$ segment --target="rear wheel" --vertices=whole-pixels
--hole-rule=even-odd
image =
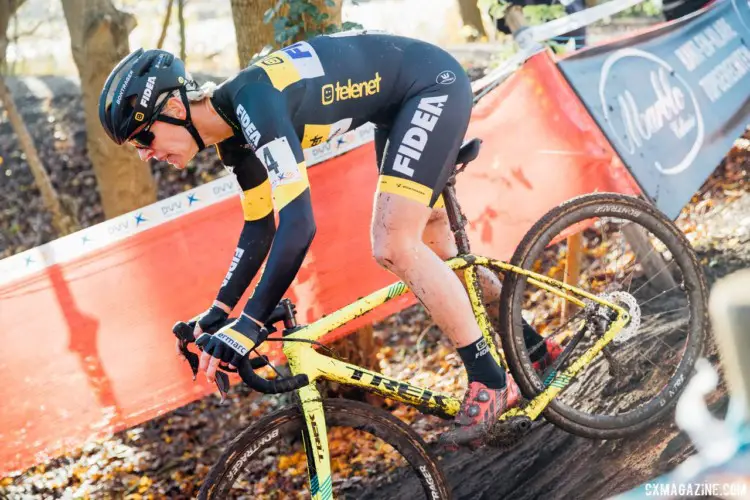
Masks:
[[[362,498],[382,498],[383,492],[391,492],[390,496],[418,499],[449,499],[448,485],[439,466],[429,453],[423,440],[410,427],[388,412],[364,403],[342,399],[328,399],[323,401],[333,471],[331,487],[323,498]],[[202,499],[249,498],[310,498],[302,434],[305,420],[298,406],[290,406],[267,416],[235,438],[210,472],[198,496]]]
[[[624,437],[651,425],[666,415],[673,408],[701,352],[707,327],[706,288],[701,269],[689,242],[675,224],[651,205],[636,198],[615,194],[593,194],[577,198],[553,209],[531,228],[516,250],[511,264],[570,284],[624,307],[634,319],[546,408],[543,416],[560,427],[581,436],[604,439]],[[525,396],[532,399],[543,390],[553,370],[564,370],[598,339],[601,332],[583,335],[576,341],[575,332],[592,319],[592,308],[576,309],[575,305],[529,283],[526,277],[510,271],[505,277],[500,306],[501,341],[512,373]],[[524,342],[522,316],[545,338],[565,347],[559,363],[539,374],[531,364],[534,350],[542,348],[542,343],[527,347]]]

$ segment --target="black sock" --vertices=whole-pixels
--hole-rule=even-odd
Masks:
[[[505,371],[494,359],[484,338],[480,339],[469,345],[457,349],[458,352],[466,368],[469,382],[479,382],[485,384],[488,388],[497,389],[501,389],[505,387],[506,383]]]
[[[547,354],[546,344],[544,344],[544,338],[535,331],[536,330],[523,319],[523,332],[526,349],[536,347],[535,351],[530,354],[530,361],[535,362],[543,358]]]

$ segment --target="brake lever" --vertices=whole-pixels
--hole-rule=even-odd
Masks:
[[[180,346],[180,351],[182,355],[188,362],[192,372],[193,377],[193,381],[195,381],[198,373],[199,363],[199,356],[188,349],[187,344],[181,341]]]
[[[179,349],[182,356],[187,360],[193,375],[193,382],[197,377],[200,359],[199,355],[191,351],[188,346],[196,339],[193,334],[193,330],[187,323],[179,322],[173,326],[173,332],[180,342]],[[221,371],[217,371],[214,380],[221,396],[220,406],[224,404],[227,398],[229,386],[230,387],[228,375]],[[236,371],[236,369],[230,369],[227,365],[219,367],[228,371]]]
[[[229,379],[227,374],[220,370],[217,370],[215,374],[215,382],[218,389],[220,393],[221,399],[219,403],[220,406],[224,405],[227,399],[229,387]]]
[[[195,381],[198,373],[199,363],[199,356],[191,351],[188,346],[191,343],[195,340],[193,333],[193,331],[187,323],[179,322],[173,326],[173,332],[180,342],[179,347],[180,353],[188,362],[193,375],[193,381]]]
[[[200,359],[198,354],[192,352],[189,348],[189,344],[195,341],[192,328],[185,322],[177,322],[173,327],[173,332],[180,342],[179,347],[181,355],[187,360],[193,374],[193,382],[197,377]],[[215,382],[220,393],[221,397],[220,405],[223,405],[227,399],[229,387],[230,387],[229,378],[226,372],[234,373],[238,372],[237,368],[231,368],[226,364],[220,364],[219,368],[216,372],[215,377]],[[264,355],[259,355],[253,358],[250,358],[251,366],[253,370],[263,367],[269,364],[268,358]]]

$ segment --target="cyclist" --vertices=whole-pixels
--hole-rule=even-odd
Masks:
[[[245,222],[228,271],[210,308],[194,319],[196,342],[203,350],[199,369],[212,381],[220,362],[235,365],[268,334],[263,325],[296,275],[316,231],[303,150],[370,121],[375,125],[375,141],[379,174],[371,229],[372,251],[377,262],[405,281],[456,347],[468,371],[469,387],[449,440],[456,444],[479,444],[486,425],[519,400],[518,387],[491,356],[475,320],[462,283],[443,261],[457,253],[440,194],[450,175],[470,119],[472,94],[469,80],[459,63],[442,49],[421,41],[379,33],[359,31],[321,36],[286,47],[258,61],[218,86],[208,83],[199,88],[178,58],[162,50],[136,50],[122,60],[107,78],[99,102],[100,121],[113,142],[134,145],[143,161],[154,158],[182,169],[201,149],[213,144],[225,166],[235,174],[241,188]],[[239,319],[219,329],[258,271],[265,259],[266,266]],[[274,209],[278,212],[279,224],[275,228]],[[542,339],[532,330],[535,345]]]

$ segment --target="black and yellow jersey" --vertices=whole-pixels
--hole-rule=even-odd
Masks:
[[[295,276],[315,233],[307,174],[303,151],[369,122],[375,125],[377,159],[380,172],[378,190],[402,195],[428,206],[435,206],[458,150],[468,123],[472,102],[469,80],[460,65],[442,49],[418,40],[385,34],[360,31],[321,36],[297,43],[268,55],[221,84],[212,97],[213,108],[233,128],[234,136],[216,145],[223,163],[233,171],[241,187],[245,226],[229,272],[217,299],[234,307],[269,251],[266,269],[245,311],[262,322],[269,315]],[[279,228],[275,228],[273,213],[275,207],[279,214]]]

